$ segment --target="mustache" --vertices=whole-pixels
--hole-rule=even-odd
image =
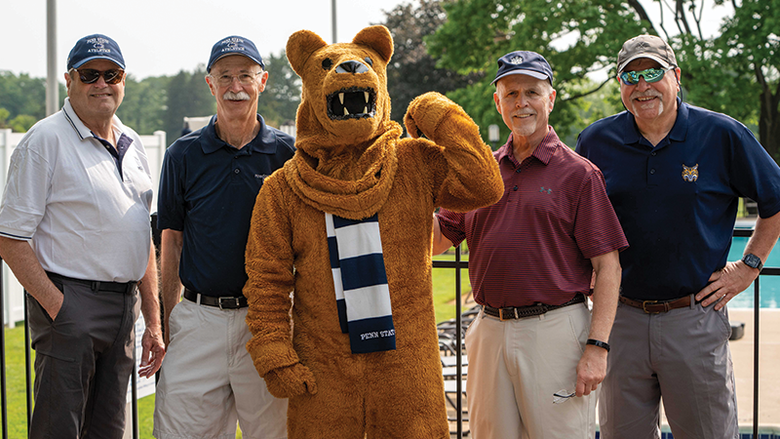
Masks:
[[[247,92],[243,91],[242,91],[235,93],[231,91],[228,91],[223,94],[223,99],[228,100],[241,101],[246,100],[250,100],[251,98]]]

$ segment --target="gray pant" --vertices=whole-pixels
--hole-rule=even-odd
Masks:
[[[122,438],[125,425],[125,402],[129,377],[133,370],[134,324],[139,311],[137,294],[126,294],[114,292],[94,291],[87,285],[53,277],[53,283],[64,293],[64,303],[54,322],[33,296],[27,295],[28,319],[32,337],[32,347],[36,350],[34,394],[35,402],[30,428],[30,439],[58,438]]]
[[[608,357],[608,369],[599,402],[599,418],[601,437],[605,439],[660,439],[659,422],[659,404],[662,397],[667,418],[675,439],[732,439],[738,437],[738,422],[733,369],[728,342],[731,330],[726,309],[715,311],[713,306],[704,308],[699,304],[658,314],[647,314],[641,310],[619,303],[609,342],[612,348]]]

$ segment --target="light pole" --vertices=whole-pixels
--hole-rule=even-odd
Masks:
[[[58,111],[59,103],[58,105],[59,98],[58,94],[59,90],[57,78],[56,27],[56,0],[47,0],[47,70],[46,93],[46,116],[50,115]]]
[[[337,27],[336,6],[336,0],[332,0],[332,44],[338,43],[337,38]]]
[[[499,126],[496,124],[491,124],[488,128],[488,133],[489,141],[491,142],[491,146],[494,151],[496,148],[497,143],[500,139],[500,135]]]

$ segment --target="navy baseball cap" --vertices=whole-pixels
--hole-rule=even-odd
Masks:
[[[236,55],[243,55],[258,64],[264,69],[265,67],[261,57],[254,43],[248,39],[238,36],[231,36],[223,39],[218,42],[213,46],[207,67],[209,74],[213,65],[220,59],[227,56]]]
[[[100,34],[94,34],[80,38],[69,53],[67,60],[67,70],[69,71],[73,68],[77,68],[89,61],[96,59],[105,59],[111,61],[121,68],[125,69],[125,62],[119,46],[114,40],[107,36]]]
[[[553,73],[549,64],[546,59],[536,52],[528,51],[515,51],[502,56],[498,61],[498,71],[496,77],[491,84],[495,84],[500,79],[508,75],[521,74],[530,76],[542,80],[548,80],[552,86],[553,80]]]

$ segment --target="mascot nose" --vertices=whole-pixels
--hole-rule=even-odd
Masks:
[[[350,73],[355,74],[368,72],[369,70],[363,63],[356,61],[347,61],[338,65],[335,71],[337,73]]]

